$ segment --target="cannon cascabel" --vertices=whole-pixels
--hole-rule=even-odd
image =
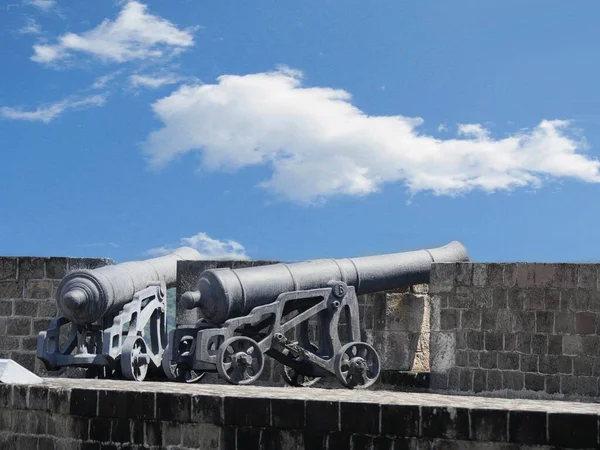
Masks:
[[[231,318],[246,315],[255,307],[274,302],[281,293],[326,287],[330,281],[342,281],[356,288],[357,294],[363,294],[394,289],[404,286],[428,282],[432,262],[455,262],[468,260],[466,248],[456,240],[445,246],[431,249],[346,259],[326,259],[287,264],[281,263],[270,265],[237,269],[211,269],[203,272],[197,284],[197,290],[183,295],[181,299],[183,305],[189,309],[200,308],[204,318],[211,322],[219,324]]]
[[[56,299],[59,310],[68,320],[78,324],[93,323],[110,311],[121,307],[132,300],[135,293],[147,287],[149,283],[164,281],[167,286],[174,284],[176,280],[177,260],[198,260],[202,258],[197,250],[189,247],[182,247],[165,256],[142,261],[127,262],[91,270],[83,269],[70,272],[61,280],[56,295]]]

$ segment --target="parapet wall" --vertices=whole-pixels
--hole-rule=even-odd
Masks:
[[[600,295],[598,275],[600,264],[501,264],[460,263],[456,264],[434,264],[430,282],[431,318],[431,388],[448,391],[489,392],[501,395],[566,398],[598,397],[600,376]]]
[[[101,258],[63,258],[57,257],[49,258],[27,257],[0,257],[0,358],[11,358],[28,369],[40,374],[46,373],[43,365],[35,356],[38,332],[48,329],[50,319],[56,315],[57,309],[53,298],[55,289],[62,278],[69,270],[87,268],[91,269],[110,264],[112,260]]]

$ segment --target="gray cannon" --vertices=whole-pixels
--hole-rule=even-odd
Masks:
[[[216,372],[231,384],[249,384],[259,379],[264,363],[264,353],[285,365],[284,378],[290,385],[313,385],[320,377],[334,375],[347,388],[365,388],[371,386],[379,376],[379,356],[374,348],[360,340],[358,295],[395,289],[405,286],[428,282],[432,263],[468,260],[466,249],[456,241],[443,247],[426,250],[347,259],[333,259],[235,269],[213,269],[202,272],[195,291],[185,292],[180,300],[187,309],[199,308],[203,317],[195,326],[178,328],[172,331],[163,359],[163,368],[168,377],[174,380],[197,381],[206,372]],[[317,337],[311,338],[308,325],[311,319],[316,323]],[[346,334],[341,340],[338,326],[345,321]]]
[[[59,313],[51,322],[48,330],[39,333],[37,345],[37,357],[42,360],[48,370],[56,370],[65,366],[93,368],[98,375],[105,376],[121,374],[124,378],[141,381],[146,377],[149,368],[161,368],[162,356],[166,342],[167,288],[176,282],[177,260],[200,260],[200,255],[195,249],[183,247],[168,255],[143,261],[128,262],[92,270],[75,270],[69,273],[61,280],[56,293],[56,299]]]

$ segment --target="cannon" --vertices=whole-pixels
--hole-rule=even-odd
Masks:
[[[71,271],[63,278],[58,286],[55,297],[58,309],[57,317],[52,319],[48,329],[39,333],[37,343],[37,356],[50,372],[68,366],[89,368],[98,376],[121,376],[127,379],[140,381],[144,380],[149,370],[162,371],[162,357],[167,338],[166,318],[167,314],[166,290],[176,282],[177,260],[198,260],[201,256],[194,248],[182,247],[165,256],[142,261],[127,262],[91,270],[85,269]]]
[[[425,250],[346,259],[328,259],[286,264],[282,263],[238,269],[212,269],[203,271],[194,290],[184,293],[179,300],[186,309],[198,308],[203,317],[195,325],[179,327],[171,332],[163,357],[163,371],[172,380],[195,382],[208,372],[217,372],[220,377],[233,384],[251,384],[261,376],[265,354],[283,364],[285,381],[294,386],[311,386],[322,377],[333,376],[346,388],[367,388],[375,383],[381,370],[378,352],[371,345],[361,341],[357,295],[396,289],[404,286],[428,283],[432,262],[451,262],[468,260],[466,249],[457,241],[442,247]],[[311,336],[309,321],[315,324],[316,332]]]

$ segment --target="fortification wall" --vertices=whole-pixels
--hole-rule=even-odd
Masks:
[[[10,358],[32,371],[44,375],[45,371],[42,364],[35,356],[38,333],[48,328],[50,319],[56,315],[56,304],[53,298],[54,290],[63,276],[70,270],[84,268],[91,269],[111,264],[111,260],[103,258],[67,258],[53,257],[49,258],[29,257],[0,257],[0,358]]]
[[[598,448],[598,405],[532,400],[489,399],[410,393],[265,387],[144,382],[140,383],[109,380],[54,379],[46,379],[44,385],[24,386],[0,385],[0,448],[8,450],[37,449],[114,449],[118,448],[159,449],[285,450],[308,449],[344,450],[353,449],[376,450],[422,449],[451,450],[467,449],[510,450],[524,449]]]
[[[596,398],[599,393],[600,369],[600,295],[598,275],[600,264],[502,264],[458,263],[460,264],[434,264],[430,282],[431,306],[431,388],[448,391],[470,392],[527,397],[570,398]]]

